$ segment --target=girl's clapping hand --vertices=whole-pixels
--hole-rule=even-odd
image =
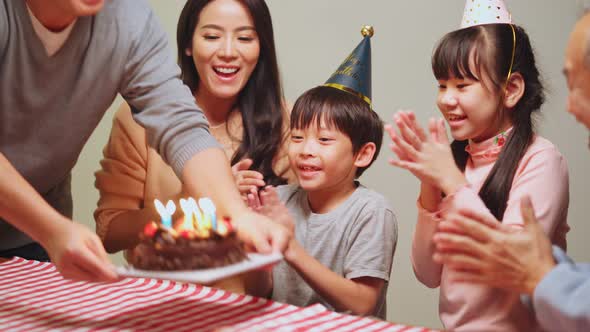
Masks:
[[[386,129],[393,142],[391,149],[399,159],[389,161],[393,165],[408,170],[423,182],[438,188],[448,195],[453,193],[467,183],[464,176],[455,163],[443,119],[430,118],[427,135],[417,122],[413,112],[398,111],[394,116],[394,124],[398,127],[399,133],[391,125],[387,125]]]

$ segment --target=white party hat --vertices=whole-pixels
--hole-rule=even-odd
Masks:
[[[461,28],[466,28],[468,27],[486,24],[512,24],[511,15],[507,8],[506,3],[502,0],[466,0],[463,18],[461,22]]]

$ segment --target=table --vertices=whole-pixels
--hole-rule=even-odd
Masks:
[[[205,286],[144,278],[126,278],[114,283],[94,283],[63,280],[53,264],[27,260],[16,257],[0,264],[0,330],[5,331],[38,331],[57,330],[80,331],[98,330],[103,331],[216,331],[388,331],[421,332],[433,331],[425,328],[405,326],[367,318],[335,313],[320,305],[303,308]]]

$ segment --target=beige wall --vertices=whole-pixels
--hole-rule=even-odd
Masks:
[[[429,67],[430,55],[434,44],[444,33],[456,28],[461,18],[464,0],[401,1],[381,0],[354,1],[350,0],[267,0],[272,13],[286,96],[291,101],[308,88],[323,83],[360,40],[360,27],[365,24],[374,24],[376,32],[372,42],[373,52],[373,93],[374,107],[384,120],[389,120],[394,111],[400,108],[413,108],[424,123],[428,117],[438,115],[434,102],[436,86]],[[587,147],[588,132],[565,111],[566,93],[565,82],[561,72],[564,50],[568,34],[586,1],[523,0],[508,1],[515,21],[527,29],[536,50],[538,62],[548,87],[548,97],[539,122],[539,132],[557,145],[569,162],[571,200],[569,218],[572,230],[569,234],[569,251],[576,260],[590,261],[590,248],[585,235],[590,234],[588,194],[590,161],[590,152]],[[416,216],[415,202],[419,182],[408,173],[387,165],[387,160],[392,155],[386,148],[389,142],[385,140],[384,148],[379,159],[362,179],[365,184],[386,195],[390,200],[397,214],[400,232],[389,290],[388,318],[392,321],[436,327],[440,327],[437,313],[438,291],[428,289],[415,280],[409,259],[412,234]],[[74,172],[75,218],[94,227],[92,214],[97,198],[92,173],[97,169],[102,147],[108,138],[114,108],[107,113],[86,147]],[[176,19],[183,4],[181,0],[149,0],[174,44]],[[119,255],[113,257],[118,264],[122,261]]]

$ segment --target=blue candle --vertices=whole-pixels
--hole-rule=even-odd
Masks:
[[[172,216],[175,212],[176,208],[175,204],[170,200],[168,202],[166,206],[165,206],[157,199],[155,199],[154,202],[156,209],[158,213],[161,217],[161,222],[163,226],[168,228],[172,228]]]
[[[215,231],[217,230],[217,227],[216,216],[214,212],[211,216],[211,220],[212,230]]]
[[[172,220],[171,216],[168,216],[164,217],[163,215],[162,220],[162,222],[163,226],[168,228],[172,228]]]

